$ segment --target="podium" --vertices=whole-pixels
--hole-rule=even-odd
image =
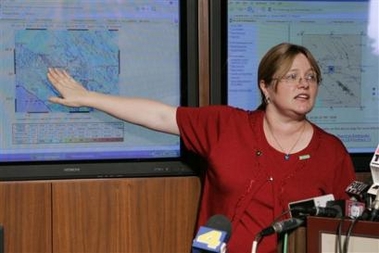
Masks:
[[[312,217],[308,217],[307,222],[306,235],[307,253],[332,253],[339,252],[339,245],[344,245],[346,238],[348,241],[348,253],[379,253],[379,222],[359,221],[354,222],[350,219],[345,219],[343,220],[334,218]]]

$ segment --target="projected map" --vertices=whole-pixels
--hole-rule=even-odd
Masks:
[[[359,107],[362,105],[361,100],[361,75],[362,47],[361,36],[357,35],[326,35],[321,34],[317,35],[303,35],[303,43],[317,58],[322,71],[323,80],[319,91],[317,107]]]
[[[117,45],[114,41],[117,35],[116,31],[65,30],[59,31],[52,31],[44,29],[40,30],[21,30],[15,33],[15,62],[16,82],[16,95],[15,112],[20,113],[65,112],[69,111],[90,110],[86,108],[77,109],[65,107],[47,102],[48,97],[58,95],[48,82],[46,75],[48,67],[56,67],[68,70],[71,75],[90,90],[96,90],[111,94],[117,94],[119,90],[118,84],[119,72],[119,49]]]

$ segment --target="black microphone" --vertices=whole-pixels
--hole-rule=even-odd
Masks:
[[[354,197],[356,199],[360,201],[365,202],[367,198],[369,187],[370,189],[370,184],[358,181],[353,181],[350,185],[349,184],[345,190],[345,191],[350,197]]]
[[[207,253],[211,252],[224,253],[226,252],[226,243],[230,240],[231,232],[232,228],[231,223],[227,217],[220,214],[218,214],[213,216],[209,219],[205,225],[200,227],[193,241],[192,248],[192,253]]]
[[[330,206],[330,205],[326,207],[315,206],[311,207],[303,207],[301,206],[295,207],[291,210],[296,212],[297,217],[303,217],[310,216],[329,217],[343,217],[341,208],[337,205],[334,205]],[[327,201],[330,203],[332,202]]]
[[[298,227],[304,223],[304,221],[303,219],[295,218],[291,218],[284,220],[273,223],[272,225],[262,230],[259,234],[261,237],[276,233],[280,233],[288,231],[294,229]]]
[[[376,197],[371,206],[371,212],[370,214],[369,221],[375,221],[379,214],[379,191],[378,189],[376,196]]]
[[[338,218],[343,216],[342,210],[340,206],[336,205],[332,205],[334,206],[320,207],[313,207],[313,209],[311,213],[311,215],[322,217],[329,217],[333,218],[336,217]]]

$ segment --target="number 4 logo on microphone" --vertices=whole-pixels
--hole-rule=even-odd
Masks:
[[[218,230],[205,227],[200,227],[200,228],[193,242],[192,246],[194,250],[193,252],[196,252],[195,248],[199,250],[199,252],[204,252],[205,249],[208,252],[219,252],[221,253],[226,251],[225,247],[226,247],[225,243],[224,243],[226,235],[227,235],[226,232],[220,231]]]

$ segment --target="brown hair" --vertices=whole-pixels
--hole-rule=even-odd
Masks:
[[[278,85],[278,79],[282,78],[290,69],[292,65],[294,58],[299,54],[305,55],[316,74],[317,82],[320,83],[321,79],[321,71],[319,66],[316,60],[308,49],[302,46],[288,43],[281,43],[271,48],[263,57],[260,62],[258,69],[258,88],[261,81],[264,81],[267,86],[272,85]],[[261,104],[257,109],[265,110],[266,106],[265,96],[260,88],[261,94]]]

